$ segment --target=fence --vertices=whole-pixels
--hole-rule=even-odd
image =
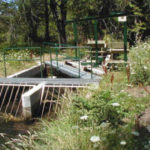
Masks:
[[[40,62],[41,66],[40,68],[41,76],[42,77],[43,77],[42,68],[42,49],[39,47],[11,47],[9,48],[4,48],[1,54],[1,63],[3,63],[4,76],[7,77],[7,74],[11,74],[16,72],[17,71],[24,69],[26,69],[26,67],[28,67],[32,65],[34,65],[34,63],[27,64],[27,62],[38,62],[36,61]],[[10,67],[9,69],[7,68]],[[14,69],[15,67],[15,71]]]
[[[72,68],[76,68],[76,72],[78,72],[78,78],[80,78],[82,73],[83,73],[83,66],[88,65],[88,67],[90,67],[91,71],[89,74],[92,76],[89,78],[93,78],[93,73],[92,69],[94,65],[92,53],[92,48],[88,46],[73,46],[65,44],[60,45],[56,43],[44,43],[42,47],[16,47],[4,48],[1,54],[1,59],[0,63],[2,64],[3,68],[4,75],[6,78],[8,74],[11,74],[24,69],[31,67],[31,65],[36,65],[33,63],[27,63],[30,62],[36,62],[38,61],[41,65],[40,69],[41,77],[43,77],[42,65],[44,62],[44,54],[48,54],[49,59],[48,60],[50,63],[50,67],[53,68],[53,64],[55,63],[56,65],[56,69],[60,70],[59,69],[59,67],[64,67],[68,66],[63,63],[68,61],[71,62],[76,65]],[[51,71],[51,75],[55,75],[53,73],[53,69],[50,69]]]
[[[82,77],[81,76],[81,72],[84,72],[81,69],[83,65],[88,65],[91,69],[91,78],[93,78],[93,73],[92,69],[94,64],[92,54],[92,48],[88,46],[73,46],[65,44],[61,45],[63,44],[60,45],[52,43],[43,43],[49,46],[49,48],[44,49],[43,52],[49,54],[49,58],[51,67],[52,68],[55,66],[58,71],[60,67],[66,67],[66,65],[64,65],[64,63],[69,64],[71,65],[73,62],[74,66],[72,67],[76,68],[76,70],[78,73],[78,78]],[[51,68],[51,75],[53,75],[53,71]],[[44,62],[44,57],[43,60]],[[53,46],[54,45],[56,46]],[[70,62],[67,62],[68,61]]]

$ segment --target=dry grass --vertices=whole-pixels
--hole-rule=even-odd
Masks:
[[[22,70],[27,69],[37,64],[36,62],[30,62],[32,61],[28,62],[19,62],[7,63],[6,66],[6,70],[7,76],[10,75],[11,75]],[[5,77],[4,64],[5,63],[0,62],[0,77]]]

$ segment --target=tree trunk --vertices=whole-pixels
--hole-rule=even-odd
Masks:
[[[58,6],[55,0],[51,0],[50,3],[50,7],[52,11],[54,20],[55,20],[58,32],[60,37],[60,41],[61,43],[65,43],[67,42],[66,37],[66,33],[65,24],[67,9],[66,11],[66,7],[67,1],[66,0],[62,0],[61,2],[60,9],[60,16],[58,13]]]
[[[29,32],[28,30],[28,35],[31,41],[34,42],[39,42],[40,40],[38,37],[37,33],[38,27],[38,23],[37,22],[38,18],[35,18],[32,11],[32,7],[33,7],[31,3],[29,4],[31,5],[27,6],[26,7],[25,0],[22,1],[23,4],[22,5],[24,13],[25,20],[28,26]]]
[[[65,24],[67,11],[66,7],[67,3],[67,0],[62,0],[61,3],[60,10],[61,8],[61,31],[62,29],[61,34],[62,34],[61,37],[61,41],[62,43],[66,43],[67,42],[66,35],[66,30],[65,26],[67,26]]]
[[[45,40],[48,41],[50,40],[49,33],[49,15],[48,4],[47,0],[44,0],[45,4]]]

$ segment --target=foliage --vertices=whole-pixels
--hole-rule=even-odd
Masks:
[[[130,3],[129,1],[129,4],[127,8],[127,11],[135,15],[135,17],[128,17],[128,23],[129,21],[128,25],[130,37],[128,38],[132,38],[129,40],[132,40],[134,44],[136,43],[140,43],[141,40],[145,39],[146,35],[147,37],[147,31],[148,33],[150,29],[149,26],[146,26],[150,23],[148,17],[149,19],[149,14],[148,3],[147,5],[146,0],[141,1],[137,0],[136,2],[131,1]]]
[[[148,138],[141,140],[141,136],[136,136],[132,134],[133,132],[138,133],[137,129],[134,128],[135,122],[135,116],[139,114],[147,107],[147,103],[149,103],[149,98],[145,97],[137,98],[128,94],[127,89],[126,81],[126,77],[119,73],[119,80],[116,78],[112,87],[107,85],[108,83],[108,78],[110,81],[110,75],[106,76],[103,81],[103,85],[94,90],[92,86],[91,89],[83,90],[77,94],[69,95],[65,98],[62,104],[62,111],[58,112],[57,119],[48,121],[45,120],[40,123],[42,123],[41,130],[37,132],[31,133],[27,136],[22,136],[18,139],[14,139],[6,144],[5,143],[5,147],[12,146],[19,149],[28,149],[33,150],[48,149],[55,150],[53,149],[62,150],[62,149],[69,150],[81,149],[84,150],[101,150],[105,149],[114,150],[132,150],[145,149],[144,147],[148,142]],[[104,82],[106,87],[104,89]],[[122,87],[119,85],[122,84]]]
[[[132,82],[136,84],[140,83],[145,84],[150,84],[150,48],[149,44],[150,42],[149,40],[146,42],[144,42],[140,44],[135,47],[132,47],[129,54],[129,59],[131,66],[131,78]]]
[[[67,35],[72,35],[67,40],[72,40],[73,33],[73,29],[66,26],[65,21],[71,19],[76,19],[94,16],[102,16],[110,14],[112,12],[116,12],[125,11],[130,14],[137,15],[133,17],[128,17],[128,38],[131,45],[132,45],[148,37],[150,33],[149,24],[149,13],[148,0],[144,0],[142,1],[138,0],[134,1],[118,0],[98,0],[100,1],[94,0],[87,1],[83,0],[73,0],[69,1],[65,0],[60,1],[58,0],[31,0],[33,1],[25,0],[13,0],[15,1],[0,0],[0,7],[0,48],[1,44],[14,45],[25,45],[23,44],[33,45],[42,43],[44,41],[58,42],[60,40],[62,42],[66,42]],[[108,36],[118,36],[118,33],[123,35],[122,29],[120,26],[116,26],[117,21],[111,20],[107,20],[103,19],[98,21],[99,39],[103,39],[104,31],[108,31]],[[82,22],[78,23],[79,43],[84,42],[89,38],[94,38],[94,24],[91,20],[87,22]],[[115,35],[109,35],[113,33]],[[59,34],[59,40],[58,39]]]

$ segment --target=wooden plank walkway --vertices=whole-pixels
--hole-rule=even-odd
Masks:
[[[71,66],[66,65],[64,62],[60,62],[59,60],[58,65],[58,69],[57,67],[57,63],[56,61],[52,61],[52,67],[55,69],[57,69],[61,72],[73,78],[79,78],[79,71],[80,71],[80,78],[83,79],[91,79],[91,73],[84,71],[81,67],[80,70],[78,69],[80,68],[75,68]],[[92,78],[93,79],[101,79],[101,77],[97,75],[94,75],[93,73]],[[51,65],[51,62],[47,61],[45,61],[46,66],[47,65]]]

